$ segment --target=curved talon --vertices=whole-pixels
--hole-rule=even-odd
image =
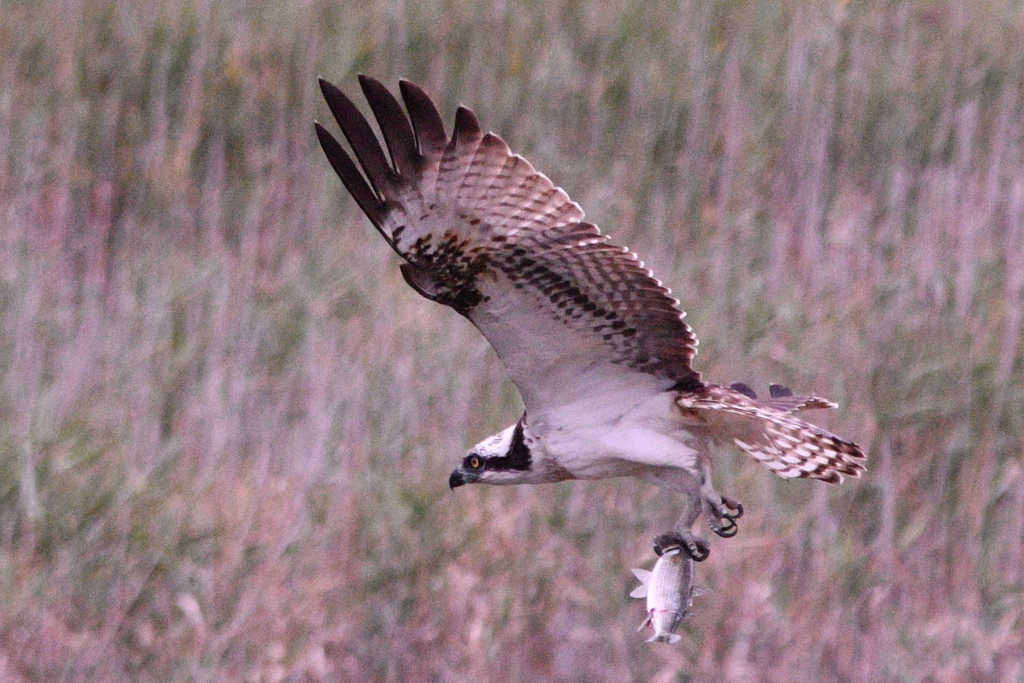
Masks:
[[[697,561],[706,560],[710,553],[710,548],[706,540],[688,533],[684,534],[674,531],[657,536],[653,541],[653,548],[656,554],[660,557],[667,551],[675,547],[682,548],[688,556]]]
[[[730,498],[723,498],[722,501],[728,509],[735,510],[735,512],[723,512],[722,516],[733,521],[735,521],[743,516],[743,504],[738,501],[735,501]]]
[[[699,562],[706,560],[710,553],[710,549],[706,542],[702,541],[702,539],[695,538],[691,541],[686,543],[685,547],[688,553],[693,560]]]
[[[738,526],[735,521],[731,516],[725,515],[724,518],[728,520],[729,523],[717,528],[713,528],[713,531],[722,538],[732,538],[738,533]]]

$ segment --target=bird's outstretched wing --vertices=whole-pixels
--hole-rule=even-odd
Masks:
[[[475,114],[464,106],[457,109],[453,133],[448,137],[435,105],[421,89],[405,80],[399,84],[406,111],[380,82],[362,75],[359,81],[385,142],[387,154],[360,110],[337,87],[321,79],[321,90],[354,155],[355,162],[336,139],[318,122],[315,129],[326,156],[354,199],[391,247],[403,258],[402,273],[409,284],[425,297],[449,306],[472,321],[493,346],[522,393],[528,412],[585,400],[590,392],[634,391],[638,384],[657,389],[700,387],[700,375],[690,367],[698,343],[669,292],[628,249],[611,244],[570,197],[492,133],[483,134]]]

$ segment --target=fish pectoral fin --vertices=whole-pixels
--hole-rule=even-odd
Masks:
[[[652,620],[651,616],[647,616],[647,617],[640,625],[637,629],[638,632],[652,625]]]
[[[647,597],[647,588],[650,584],[650,578],[651,572],[646,569],[641,569],[640,567],[633,569],[633,574],[640,583],[630,594],[630,598],[643,598]]]
[[[648,584],[652,575],[652,571],[639,568],[634,568],[631,570],[635,577],[644,584]]]
[[[639,581],[641,581],[641,585],[634,588],[629,595],[633,598],[643,598],[647,597],[649,585],[652,573],[653,572],[639,568],[635,568],[631,570]]]

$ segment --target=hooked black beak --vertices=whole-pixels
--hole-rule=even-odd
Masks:
[[[471,473],[467,473],[460,468],[456,468],[451,474],[449,478],[449,485],[452,490],[466,484],[473,483],[479,479],[478,475]]]

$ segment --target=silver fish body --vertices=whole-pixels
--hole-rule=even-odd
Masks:
[[[646,627],[652,627],[654,632],[647,642],[661,642],[674,643],[682,639],[675,631],[691,607],[694,588],[694,561],[678,544],[662,548],[660,555],[652,571],[637,568],[632,570],[635,575],[642,583],[629,594],[635,598],[646,598],[647,617],[637,630],[642,630]]]

